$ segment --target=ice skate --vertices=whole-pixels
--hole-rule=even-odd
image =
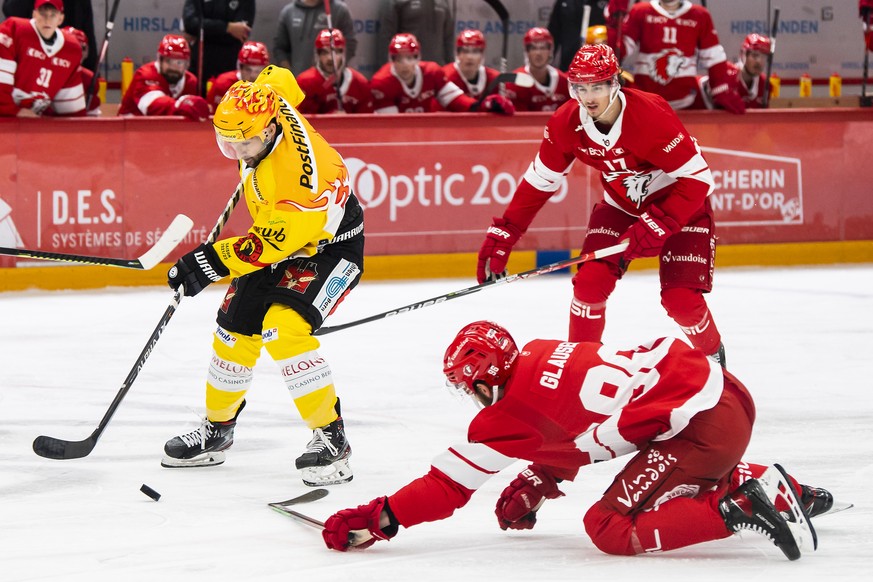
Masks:
[[[161,462],[162,466],[170,468],[197,467],[217,465],[222,464],[225,460],[225,452],[233,443],[233,435],[237,417],[245,405],[243,401],[234,418],[224,422],[212,422],[204,418],[199,428],[185,434],[174,437],[165,444],[164,450],[165,454]]]
[[[296,467],[301,470],[304,484],[313,487],[345,483],[352,480],[353,474],[349,464],[349,458],[351,454],[351,448],[345,435],[343,419],[339,417],[334,421],[326,426],[315,429],[305,452],[296,459]]]
[[[723,343],[721,343],[718,349],[715,353],[708,355],[709,358],[719,364],[722,368],[726,368],[726,359],[725,348]]]
[[[800,487],[801,501],[807,512],[810,518],[836,513],[853,507],[852,503],[843,503],[836,501],[833,496],[828,490],[801,484]]]

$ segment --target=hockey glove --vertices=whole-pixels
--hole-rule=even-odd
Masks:
[[[477,269],[477,280],[481,284],[488,280],[497,280],[506,276],[506,267],[513,245],[518,241],[522,234],[519,229],[502,218],[495,217],[492,225],[488,228],[485,240],[479,251]]]
[[[205,99],[196,95],[185,95],[176,100],[173,114],[183,116],[193,121],[205,121],[210,115],[209,105]]]
[[[221,262],[212,246],[207,244],[202,244],[193,251],[181,257],[168,272],[168,285],[174,289],[178,289],[180,285],[184,285],[184,296],[195,296],[211,283],[219,280],[230,273],[226,266]]]
[[[387,503],[387,497],[382,496],[356,508],[342,510],[327,519],[322,534],[327,547],[339,551],[345,551],[352,547],[364,549],[369,547],[379,540],[388,540],[395,536],[399,527],[393,518]],[[387,514],[389,523],[384,528],[380,526],[383,511]]]
[[[512,101],[501,95],[497,94],[487,96],[482,103],[481,109],[484,111],[510,116],[515,113],[515,107]]]
[[[734,114],[744,114],[746,110],[745,103],[737,92],[730,89],[730,87],[725,83],[712,88],[711,92],[713,103],[719,108]]]
[[[541,506],[545,499],[554,499],[565,495],[558,489],[556,479],[543,467],[537,464],[533,464],[524,470],[505,488],[497,502],[495,512],[501,530],[512,529],[520,530],[533,528],[536,522],[536,512]]]
[[[679,224],[673,219],[665,214],[657,206],[651,206],[648,211],[641,214],[637,222],[631,225],[622,238],[628,241],[628,246],[622,257],[626,263],[638,258],[657,256],[667,238],[680,230]]]

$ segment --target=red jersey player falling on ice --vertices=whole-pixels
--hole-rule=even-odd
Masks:
[[[213,113],[228,89],[238,81],[254,82],[266,66],[270,64],[269,51],[264,43],[252,41],[246,41],[242,46],[238,54],[237,66],[236,70],[225,72],[215,77],[209,90],[206,99]]]
[[[834,502],[828,491],[800,485],[777,466],[739,464],[750,438],[756,412],[749,392],[736,378],[678,339],[661,338],[634,348],[618,350],[592,342],[580,343],[542,339],[530,341],[520,350],[507,330],[492,322],[478,321],[463,327],[445,352],[443,369],[450,386],[472,398],[482,409],[470,423],[466,440],[434,458],[430,471],[392,494],[335,514],[326,521],[323,538],[331,549],[363,548],[396,535],[400,528],[446,518],[469,501],[474,492],[495,474],[521,459],[533,462],[500,494],[495,511],[501,529],[533,529],[542,502],[564,496],[558,486],[562,480],[573,480],[581,467],[597,462],[633,455],[600,499],[584,516],[585,529],[594,544],[607,554],[628,555],[671,550],[727,537],[746,528],[765,535],[792,561],[816,548],[816,536],[808,517],[826,512]]]
[[[315,66],[302,72],[297,78],[298,83],[306,96],[298,109],[301,113],[308,114],[315,113],[319,114],[340,112],[347,113],[373,113],[373,104],[369,81],[359,71],[346,67],[345,58],[346,40],[340,29],[333,29],[331,42],[331,30],[323,29],[315,39]],[[337,87],[334,66],[340,71],[340,81]],[[342,101],[342,110],[338,106],[338,92]]]
[[[479,282],[504,276],[511,248],[527,230],[539,210],[558,189],[576,159],[600,171],[604,198],[592,208],[582,252],[589,252],[615,245],[622,239],[630,243],[623,254],[583,263],[573,278],[573,298],[570,309],[569,341],[599,341],[605,329],[606,301],[634,258],[660,256],[661,302],[670,317],[676,321],[693,345],[724,364],[724,347],[703,295],[712,289],[715,246],[714,222],[709,199],[714,180],[697,144],[662,97],[631,89],[623,89],[619,83],[620,68],[609,45],[584,45],[575,56],[568,73],[573,100],[560,107],[548,121],[539,152],[520,182],[503,216],[495,219],[480,250],[477,277]]]
[[[514,113],[515,109],[510,101],[498,94],[487,96],[479,108],[475,99],[464,94],[463,90],[447,79],[444,70],[435,62],[420,60],[420,46],[415,36],[407,33],[394,35],[389,44],[389,53],[390,61],[381,67],[371,78],[371,88],[374,100],[375,113],[422,113],[435,112],[444,109],[457,112],[481,110],[497,113],[510,114]]]

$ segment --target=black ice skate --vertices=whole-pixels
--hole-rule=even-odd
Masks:
[[[718,349],[715,353],[708,355],[709,358],[719,364],[722,368],[726,368],[726,357],[724,344],[721,342]]]
[[[829,513],[834,507],[834,499],[832,494],[828,491],[822,488],[817,488],[801,484],[801,502],[807,511],[810,518],[815,517]]]
[[[200,427],[188,433],[174,437],[166,443],[164,449],[165,455],[161,462],[162,466],[170,468],[198,467],[222,464],[225,460],[225,452],[233,443],[233,434],[237,418],[245,405],[245,399],[233,419],[223,422],[214,422],[204,419]]]
[[[719,502],[719,510],[728,528],[735,533],[747,530],[763,535],[776,545],[790,561],[800,559],[802,551],[814,551],[818,545],[814,529],[809,521],[809,517],[781,467],[773,465],[758,479],[751,479],[745,482]],[[780,514],[773,502],[779,497],[789,506],[789,511]]]
[[[353,474],[349,464],[349,458],[351,454],[351,448],[346,437],[342,418],[338,417],[335,421],[323,427],[315,429],[306,450],[296,461],[296,467],[302,471],[302,479],[305,485],[313,487],[345,483],[352,480]]]

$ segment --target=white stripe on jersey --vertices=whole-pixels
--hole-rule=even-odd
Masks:
[[[17,62],[9,59],[0,59],[0,83],[11,85],[14,85],[14,76],[17,70]]]
[[[718,44],[712,47],[704,49],[700,49],[698,53],[698,61],[701,68],[708,69],[714,65],[723,62],[727,60],[726,53],[722,45]]]
[[[142,96],[137,104],[137,107],[143,115],[148,115],[148,109],[151,104],[156,100],[161,97],[167,96],[164,92],[160,90],[155,90],[148,92]]]
[[[720,364],[707,358],[710,368],[710,372],[705,384],[697,394],[689,399],[682,405],[672,410],[670,417],[670,429],[654,438],[653,441],[663,441],[671,438],[686,428],[693,416],[699,412],[713,408],[720,400],[724,387],[724,375]]]
[[[483,444],[477,443],[466,443],[459,445],[453,446],[433,460],[432,466],[445,474],[453,480],[470,490],[476,490],[492,476],[515,462],[516,458],[508,457]]]
[[[547,167],[541,160],[538,153],[534,160],[530,165],[523,177],[529,184],[538,190],[545,192],[554,192],[559,189],[565,177],[569,172],[572,167],[575,160],[568,165],[563,172],[557,172]]]
[[[439,102],[444,108],[448,108],[448,105],[458,97],[458,96],[463,95],[463,91],[456,85],[452,82],[447,82],[438,93],[436,97]]]
[[[706,161],[702,156],[698,146],[697,153],[691,159],[678,169],[667,174],[675,179],[688,178],[701,181],[709,186],[708,195],[714,190],[714,179]]]

